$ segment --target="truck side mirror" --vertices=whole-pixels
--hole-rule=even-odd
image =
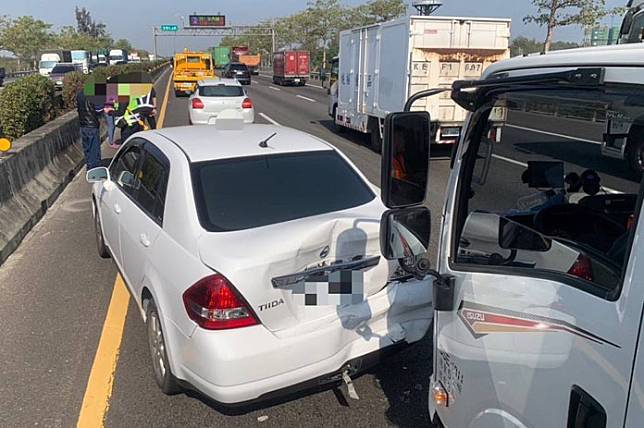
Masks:
[[[387,260],[395,260],[419,257],[425,257],[427,253],[429,245],[431,226],[431,215],[429,210],[425,207],[421,206],[386,211],[381,217],[380,238],[381,253]]]
[[[384,204],[390,208],[401,208],[419,204],[424,200],[428,183],[430,146],[430,116],[428,112],[419,111],[417,112],[400,112],[388,114],[385,120],[385,130],[382,157],[381,180],[381,197]]]

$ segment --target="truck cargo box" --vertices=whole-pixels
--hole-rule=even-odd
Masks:
[[[256,75],[259,71],[259,66],[261,61],[261,57],[260,53],[255,55],[239,55],[239,62],[246,65],[249,69],[251,73]]]
[[[402,110],[410,95],[426,89],[443,87],[449,89],[455,80],[479,78],[485,68],[491,64],[509,57],[510,19],[425,16],[412,16],[398,20],[341,32],[339,51],[339,72],[337,86],[337,104],[329,107],[336,110],[335,120],[337,124],[367,133],[382,132],[382,122],[388,113]],[[438,95],[422,99],[413,104],[412,110],[427,110],[431,116],[436,143],[456,141],[467,113],[452,101],[448,91]]]
[[[310,71],[309,64],[310,56],[308,51],[281,51],[274,53],[273,60],[273,82],[281,85],[288,84],[305,85],[309,77]]]

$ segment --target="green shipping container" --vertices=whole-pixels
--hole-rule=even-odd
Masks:
[[[212,53],[216,67],[222,67],[230,62],[231,52],[231,47],[216,47],[212,49]]]

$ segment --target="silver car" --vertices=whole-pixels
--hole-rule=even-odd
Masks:
[[[253,104],[242,85],[236,80],[215,78],[201,81],[198,82],[197,88],[194,93],[190,98],[189,107],[189,116],[191,124],[213,124],[220,113],[226,110],[234,110],[241,113],[245,123],[253,123],[255,114]]]

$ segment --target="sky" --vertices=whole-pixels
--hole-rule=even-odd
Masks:
[[[105,23],[113,39],[128,38],[135,47],[153,51],[152,27],[164,24],[179,24],[182,17],[193,13],[226,15],[228,23],[240,25],[253,24],[261,20],[288,15],[306,8],[307,4],[305,0],[108,0],[0,0],[0,13],[14,17],[29,15],[53,24],[55,30],[66,25],[75,25],[74,9],[76,5],[87,7],[96,21]],[[511,18],[513,22],[512,38],[520,35],[544,39],[545,29],[523,23],[521,18],[534,11],[531,0],[443,0],[443,6],[437,14],[447,16],[470,16]],[[185,47],[193,49],[201,49],[218,44],[218,39],[202,37],[163,37],[158,39],[159,54],[168,55]],[[578,27],[569,27],[556,30],[555,40],[581,41],[583,31]],[[611,7],[624,5],[627,0],[607,0],[607,5]],[[342,0],[343,4],[353,6],[367,2],[364,0]],[[615,17],[613,24],[618,26],[620,19]]]

